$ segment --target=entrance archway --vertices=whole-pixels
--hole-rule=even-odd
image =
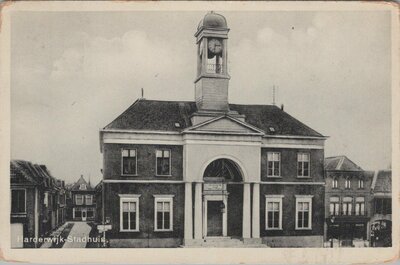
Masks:
[[[241,169],[237,163],[232,160],[225,158],[213,160],[206,168],[203,175],[204,184],[203,189],[203,237],[214,237],[241,236],[242,224],[243,187],[243,177]]]

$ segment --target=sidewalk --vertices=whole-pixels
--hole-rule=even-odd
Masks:
[[[63,248],[85,248],[87,243],[87,239],[89,238],[89,234],[91,230],[91,227],[85,222],[74,222],[74,225],[68,237],[69,238],[73,239],[64,243]]]

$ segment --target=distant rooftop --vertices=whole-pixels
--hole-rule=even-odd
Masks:
[[[363,171],[363,169],[352,161],[346,156],[344,155],[340,155],[342,156],[337,156],[329,157],[325,158],[324,163],[324,167],[326,171]]]

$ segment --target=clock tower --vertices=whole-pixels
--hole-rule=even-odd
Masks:
[[[228,86],[230,77],[227,70],[227,42],[229,29],[225,17],[211,11],[200,21],[197,31],[195,34],[197,46],[197,76],[195,80],[195,97],[197,108],[199,113],[220,113],[229,112],[228,95]]]

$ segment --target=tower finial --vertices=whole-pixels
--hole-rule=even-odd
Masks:
[[[275,85],[273,85],[273,100],[272,104],[275,106],[276,105],[275,98]]]
[[[141,97],[143,100],[144,96],[144,90],[145,89],[141,88]]]

